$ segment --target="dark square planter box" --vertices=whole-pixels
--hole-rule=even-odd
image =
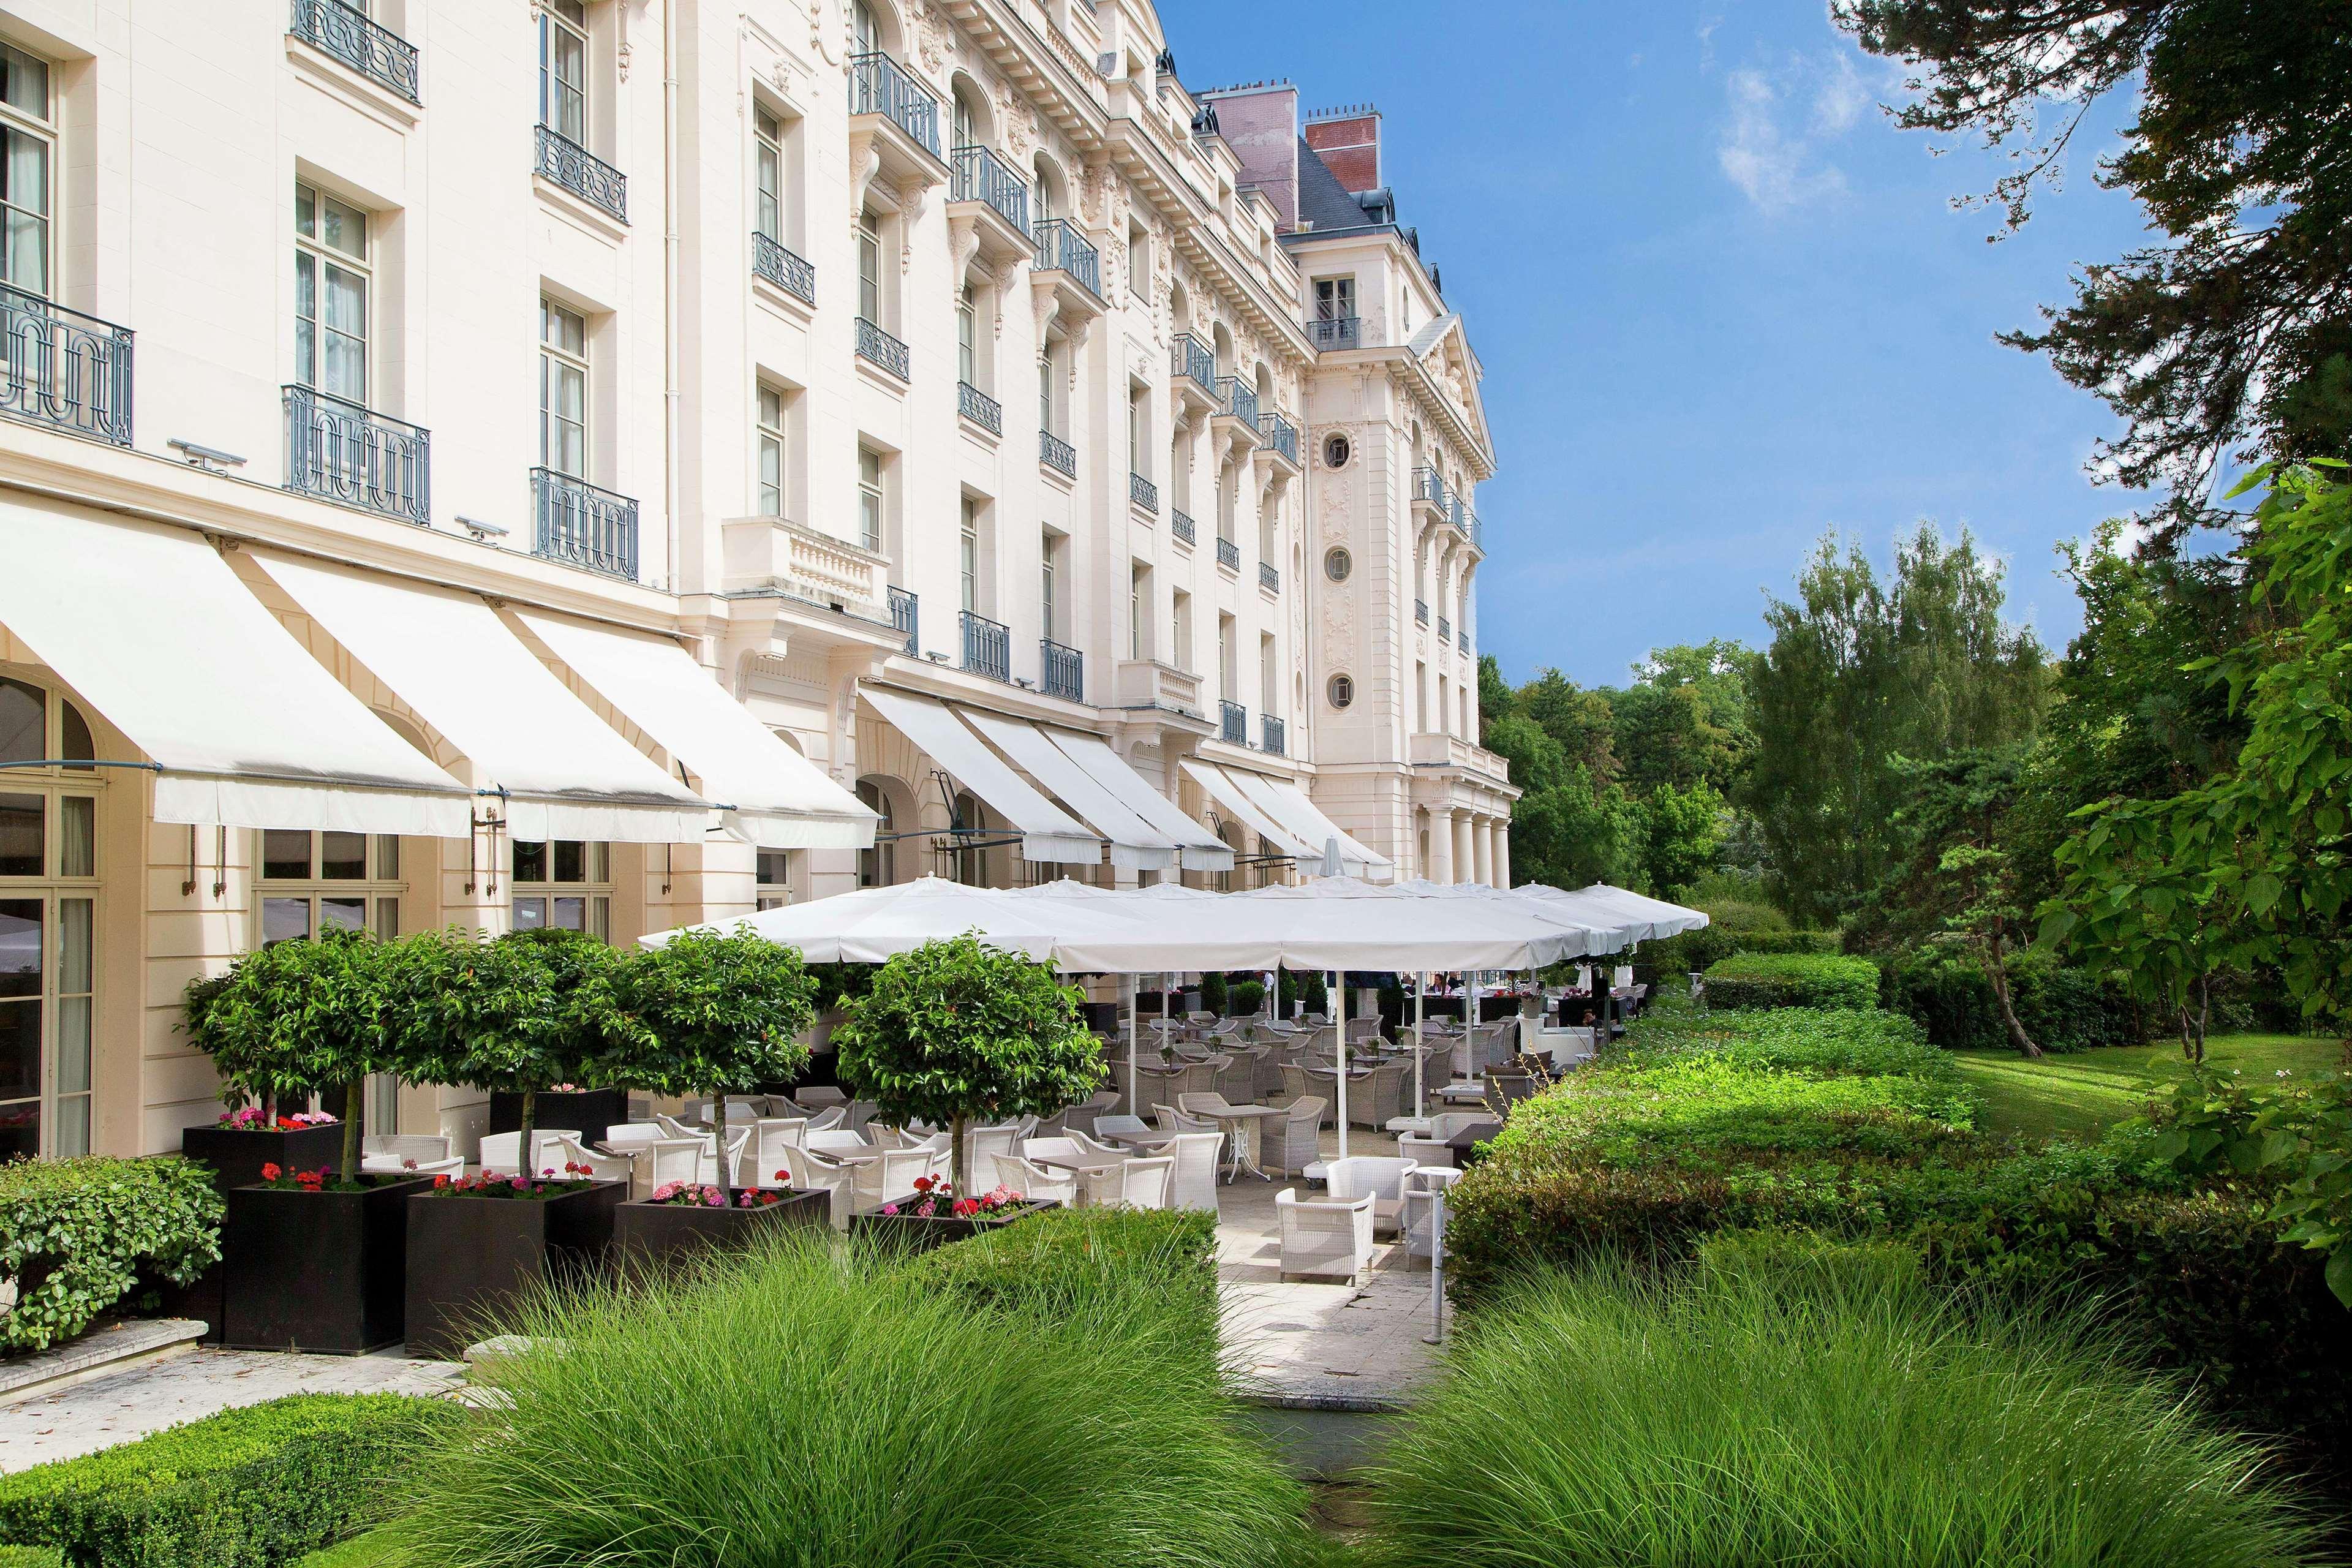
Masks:
[[[545,1199],[507,1199],[420,1192],[407,1201],[404,1328],[407,1343],[418,1353],[454,1360],[484,1333],[483,1324],[541,1282],[578,1283],[603,1271],[613,1244],[615,1213],[627,1196],[627,1184],[613,1180]]]
[[[226,1344],[237,1348],[359,1354],[403,1341],[407,1198],[430,1187],[430,1178],[376,1178],[364,1191],[316,1193],[255,1185],[231,1191],[224,1229]]]
[[[909,1214],[887,1215],[877,1211],[856,1214],[852,1218],[852,1234],[870,1237],[885,1244],[917,1253],[1015,1223],[1035,1213],[1060,1205],[1053,1200],[1031,1200],[993,1216],[916,1215]]]
[[[823,1229],[830,1224],[831,1194],[825,1191],[795,1192],[778,1203],[755,1209],[694,1206],[633,1200],[618,1205],[614,1226],[614,1247],[620,1266],[661,1271],[686,1262],[700,1253],[716,1250],[745,1250],[765,1235],[797,1228]]]
[[[611,1127],[629,1121],[625,1089],[566,1091],[540,1091],[534,1098],[533,1118],[536,1128],[576,1131],[585,1146],[603,1142]],[[488,1133],[520,1131],[521,1100],[520,1093],[495,1091],[491,1093]]]
[[[182,1154],[211,1167],[215,1187],[225,1198],[232,1189],[260,1183],[262,1165],[274,1163],[288,1172],[340,1166],[343,1129],[339,1124],[295,1131],[235,1131],[214,1126],[195,1126],[184,1129]],[[225,1258],[185,1288],[158,1279],[155,1283],[162,1315],[204,1320],[208,1325],[205,1342],[218,1344],[225,1336]]]

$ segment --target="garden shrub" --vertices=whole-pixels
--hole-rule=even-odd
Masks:
[[[1229,998],[1229,988],[1226,977],[1223,973],[1212,971],[1202,973],[1200,986],[1201,1005],[1204,1010],[1220,1016],[1225,1016]]]
[[[1868,960],[1833,954],[1795,954],[1735,953],[1706,970],[1706,1001],[1710,1007],[1727,1009],[1789,1006],[1869,1009],[1877,1006],[1879,987],[1878,967]]]
[[[56,1548],[0,1545],[0,1568],[66,1568],[65,1558]]]
[[[1265,997],[1265,983],[1255,980],[1245,980],[1231,983],[1226,1014],[1231,1016],[1244,1017],[1254,1016],[1261,1011]]]
[[[35,1351],[81,1334],[95,1318],[124,1299],[142,1270],[177,1285],[190,1285],[219,1255],[219,1230],[224,1206],[205,1166],[172,1156],[134,1159],[89,1156],[63,1160],[15,1162],[0,1167],[0,1277],[18,1281],[19,1293],[13,1306],[0,1312],[0,1352]]]
[[[1611,1261],[1528,1279],[1485,1312],[1463,1319],[1438,1384],[1417,1400],[1373,1479],[1378,1554],[1386,1563],[1494,1568],[1570,1563],[1702,1563],[1729,1568],[1796,1563],[2074,1565],[2231,1568],[2317,1561],[2320,1534],[2263,1444],[2202,1426],[2175,1384],[2136,1375],[2080,1318],[1954,1300],[1885,1247],[1852,1254],[1774,1244],[1717,1251],[1700,1268],[1661,1279]]]
[[[274,1568],[343,1537],[375,1509],[388,1478],[419,1449],[436,1447],[463,1417],[454,1404],[399,1395],[300,1394],[224,1412],[103,1451],[0,1478],[0,1540],[58,1547],[73,1568]]]
[[[1727,922],[1717,915],[1706,927],[1640,945],[1633,959],[1638,976],[1656,987],[1673,984],[1695,971],[1703,973],[1725,958],[1739,953],[1838,954],[1843,951],[1842,935],[1838,931],[1790,930],[1783,926],[1763,929]]]
[[[2149,1037],[2149,1020],[2119,983],[2091,970],[2060,965],[2041,952],[2028,952],[2011,963],[2012,1004],[2026,1032],[2044,1052],[2059,1053],[2144,1043]],[[1976,961],[1937,950],[1910,953],[1887,967],[1882,978],[1882,1005],[1917,1021],[1938,1048],[2010,1048],[1988,975]]]

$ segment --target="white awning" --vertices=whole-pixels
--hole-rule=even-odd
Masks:
[[[0,622],[158,765],[152,814],[158,821],[211,826],[318,829],[463,837],[469,832],[473,794],[390,729],[311,658],[198,533],[74,510],[0,503],[8,568],[0,574]]]
[[[1098,865],[1102,858],[1102,841],[1025,782],[939,701],[915,695],[861,687],[860,695],[877,713],[940,766],[1009,821],[1020,835],[1023,858],[1030,861]]]
[[[1098,737],[1080,732],[1047,729],[1042,732],[1138,816],[1181,847],[1181,863],[1188,869],[1227,872],[1234,867],[1234,849],[1193,819],[1115,753],[1111,747]]]
[[[1265,810],[1309,843],[1319,860],[1330,841],[1337,839],[1342,860],[1351,874],[1360,876],[1372,869],[1392,869],[1392,862],[1350,837],[1322,812],[1295,783],[1236,768],[1226,770],[1236,784],[1252,795]]]
[[[954,711],[1094,827],[1109,843],[1112,865],[1126,869],[1164,871],[1175,866],[1178,843],[1142,819],[1054,743],[1046,734],[1032,724],[966,708]]]
[[[656,843],[700,842],[711,822],[711,807],[604,724],[474,595],[257,551],[252,558],[350,654],[394,690],[468,760],[484,784],[504,794],[509,832],[520,840],[581,839]]]
[[[519,608],[511,614],[559,659],[698,777],[702,793],[721,805],[721,826],[743,841],[771,848],[865,848],[872,846],[877,816],[732,700],[677,641]]]
[[[1323,852],[1319,847],[1309,846],[1302,837],[1271,816],[1224,771],[1215,764],[1185,758],[1181,764],[1184,772],[1213,798],[1263,839],[1276,846],[1282,853],[1298,858],[1319,858]]]

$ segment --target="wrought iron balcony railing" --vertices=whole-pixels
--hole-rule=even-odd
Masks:
[[[299,38],[412,102],[421,103],[417,47],[341,0],[292,0],[289,31]]]
[[[1002,410],[998,401],[967,383],[958,382],[959,413],[995,436],[1002,434]]]
[[[886,588],[892,627],[906,634],[902,651],[909,657],[917,657],[919,653],[919,597],[916,594],[894,585]]]
[[[1173,537],[1188,545],[1194,543],[1196,535],[1194,521],[1190,515],[1181,510],[1171,508],[1171,527]]]
[[[56,304],[29,292],[0,283],[0,413],[125,447],[132,443],[132,331]]]
[[[1266,591],[1279,594],[1280,577],[1278,570],[1272,563],[1260,561],[1258,573],[1261,587]]]
[[[285,489],[421,525],[430,525],[429,433],[422,427],[379,414],[304,385],[293,384],[283,387],[286,430]]]
[[[876,364],[903,383],[910,379],[910,354],[907,344],[864,317],[856,319],[856,352],[861,357]]]
[[[1139,474],[1130,473],[1130,501],[1156,516],[1160,507],[1158,489],[1154,483]]]
[[[1414,602],[1415,621],[1419,624],[1426,626],[1430,620],[1430,613],[1427,601],[1417,597]]]
[[[1483,533],[1479,520],[1458,494],[1453,499],[1451,510],[1453,524],[1456,531],[1483,551]]]
[[[1458,627],[1458,647],[1466,654],[1471,651],[1471,637],[1465,622]]]
[[[1213,395],[1218,391],[1214,354],[1211,348],[1195,336],[1188,332],[1176,335],[1171,346],[1171,368],[1174,374],[1191,379]]]
[[[1066,272],[1099,298],[1100,294],[1100,265],[1098,253],[1069,219],[1049,219],[1036,225],[1034,267],[1039,271],[1060,270]]]
[[[752,256],[755,273],[813,306],[815,302],[815,270],[813,264],[795,254],[771,237],[755,230],[752,235]]]
[[[1450,505],[1448,490],[1441,476],[1433,468],[1419,468],[1412,471],[1412,500],[1430,502],[1443,509],[1447,509]]]
[[[1285,721],[1269,714],[1261,717],[1262,750],[1273,755],[1286,755],[1286,740]]]
[[[635,582],[638,569],[638,502],[542,467],[531,469],[534,524],[532,554]]]
[[[625,224],[626,220],[626,176],[543,123],[536,127],[536,173]]]
[[[1079,650],[1061,645],[1049,637],[1041,639],[1041,687],[1045,695],[1078,701],[1084,701],[1083,656]]]
[[[1220,700],[1221,739],[1231,743],[1246,746],[1247,742],[1247,713],[1243,705],[1229,700]]]
[[[855,55],[851,60],[851,115],[880,114],[887,117],[936,158],[940,153],[939,103],[934,96],[887,55],[877,51]]]
[[[1237,572],[1240,564],[1240,557],[1237,543],[1230,539],[1220,537],[1217,542],[1217,557],[1219,565]]]
[[[990,149],[975,144],[953,148],[950,201],[982,201],[1025,236],[1029,235],[1029,192],[1025,181]]]
[[[1296,465],[1299,459],[1298,432],[1295,425],[1281,413],[1269,411],[1262,415],[1259,423],[1262,433],[1268,446]]]
[[[1437,634],[1439,642],[1443,644],[1452,640],[1452,629],[1450,620],[1445,616],[1439,616],[1437,622]]]
[[[1356,316],[1339,318],[1309,320],[1306,324],[1312,345],[1318,351],[1354,349],[1361,346],[1360,321]]]
[[[1050,431],[1040,429],[1040,459],[1042,463],[1057,470],[1066,477],[1075,479],[1076,461],[1076,448]]]
[[[962,669],[1006,682],[1011,681],[1009,629],[1004,626],[968,610],[961,612],[961,623]]]
[[[1259,426],[1259,405],[1255,389],[1238,378],[1228,376],[1218,382],[1223,414],[1241,419],[1254,429]]]

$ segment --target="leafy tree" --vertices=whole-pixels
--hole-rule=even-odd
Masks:
[[[1517,711],[1517,695],[1503,676],[1496,658],[1490,653],[1479,656],[1477,670],[1479,714],[1482,738],[1486,728],[1497,721]]]
[[[1083,993],[1055,982],[1048,967],[966,936],[926,943],[881,965],[866,995],[847,1001],[848,1020],[834,1031],[841,1076],[858,1094],[874,1101],[886,1120],[900,1124],[918,1120],[950,1129],[953,1185],[958,1196],[973,1195],[965,1172],[967,1124],[975,1117],[1050,1116],[1092,1093],[1105,1077],[1097,1048],[1079,1009]]]
[[[627,958],[617,972],[617,986],[628,1043],[600,1071],[605,1080],[632,1082],[667,1095],[707,1094],[712,1106],[719,1184],[725,1205],[733,1205],[731,1163],[725,1156],[724,1096],[797,1076],[808,1064],[809,1046],[796,1037],[813,1020],[815,985],[797,950],[773,943],[749,931],[719,932],[691,929]]]
[[[1661,784],[1642,805],[1644,819],[1643,836],[1643,883],[1650,891],[1667,898],[1678,897],[1715,867],[1727,834],[1724,801],[1707,784],[1699,781],[1685,791]]]
[[[357,1180],[360,1163],[360,1108],[370,1073],[402,1070],[387,1024],[392,949],[367,933],[330,927],[310,937],[276,942],[244,955],[224,975],[191,984],[186,992],[184,1026],[194,1045],[211,1058],[221,1075],[244,1094],[270,1103],[328,1084],[346,1087],[341,1175],[345,1183]]]
[[[2137,112],[2118,153],[2100,162],[2099,184],[2133,194],[2162,239],[2080,272],[2072,305],[2045,311],[2046,331],[2005,333],[2004,342],[2046,354],[2067,380],[2103,397],[2127,424],[2122,437],[2104,445],[2096,464],[2132,487],[2169,486],[2172,526],[2201,517],[2212,477],[2234,443],[2246,441],[2274,458],[2344,455],[2352,445],[2352,24],[2339,0],[1835,0],[1833,15],[1869,50],[1917,67],[1916,99],[1895,112],[1900,126],[2010,149],[2011,170],[1993,190],[2012,230],[2027,221],[2033,184],[2056,176],[2069,143],[2095,99],[2119,87],[2135,93]],[[2050,127],[2042,120],[2047,102],[2064,106]]]
[[[1639,790],[1668,782],[1682,789],[1701,782],[1727,796],[1743,784],[1756,745],[1748,682],[1757,656],[1736,641],[1716,639],[1705,644],[1658,647],[1634,668],[1632,686],[1611,693],[1616,750],[1624,762],[1625,782]]]
[[[2002,569],[1979,552],[1967,531],[1951,546],[1925,522],[1896,549],[1894,579],[1884,584],[1860,549],[1824,536],[1799,579],[1796,601],[1773,600],[1765,615],[1773,640],[1754,666],[1750,682],[1758,744],[1746,799],[1759,821],[1780,901],[1801,921],[1835,918],[1882,880],[1897,849],[1893,816],[1903,790],[1894,760],[2010,744],[2032,735],[2046,700],[2042,647],[2031,632],[2004,623]]]
[[[1612,747],[1613,717],[1608,699],[1600,692],[1581,689],[1557,670],[1547,667],[1517,692],[1514,710],[1534,722],[1559,745],[1568,763],[1581,767],[1596,780],[1605,784],[1614,779],[1619,769]]]

